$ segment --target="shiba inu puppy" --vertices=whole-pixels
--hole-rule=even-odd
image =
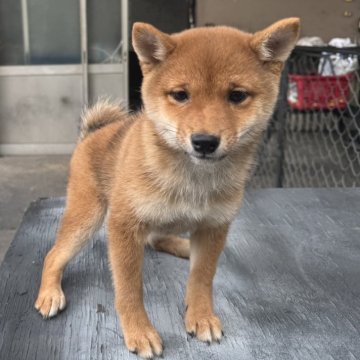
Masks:
[[[66,265],[78,252],[103,222],[106,212],[109,241],[109,255],[115,291],[115,303],[128,349],[147,359],[161,354],[163,347],[161,338],[149,320],[143,304],[142,267],[145,244],[180,257],[190,257],[190,272],[186,292],[185,328],[187,332],[206,342],[219,341],[222,336],[222,324],[213,311],[212,284],[218,258],[224,246],[229,226],[241,204],[246,180],[252,166],[258,143],[271,115],[278,95],[279,81],[284,62],[295,45],[299,31],[299,19],[288,17],[253,35],[229,27],[197,28],[170,35],[161,32],[149,24],[136,23],[133,28],[133,45],[139,59],[144,77],[142,87],[143,109],[139,114],[130,116],[119,107],[106,101],[99,102],[84,114],[81,137],[71,160],[66,209],[55,244],[46,256],[39,293],[34,307],[45,317],[52,317],[65,307],[65,297],[61,287],[62,274]],[[185,232],[191,233],[190,239],[183,239],[177,236]]]

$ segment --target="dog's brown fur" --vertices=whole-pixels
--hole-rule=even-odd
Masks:
[[[65,299],[61,286],[61,279],[64,268],[102,223],[108,211],[109,256],[114,280],[116,306],[121,322],[127,347],[144,357],[162,354],[162,340],[150,322],[143,306],[142,267],[145,242],[156,249],[184,257],[190,257],[190,271],[185,300],[187,306],[185,329],[203,341],[221,340],[222,332],[220,320],[213,314],[212,283],[218,258],[224,246],[229,225],[241,203],[245,182],[251,168],[257,144],[271,114],[277,97],[281,70],[296,41],[299,30],[299,19],[289,18],[278,22],[268,28],[253,35],[228,27],[198,28],[171,35],[164,34],[150,25],[138,23],[133,27],[133,44],[139,58],[144,76],[142,91],[144,110],[136,116],[128,116],[118,107],[107,102],[101,102],[84,114],[81,139],[72,157],[65,212],[55,245],[46,256],[40,290],[35,306],[44,317],[52,317],[65,307]],[[189,138],[195,133],[213,134],[221,138],[220,147],[207,159],[197,158]],[[249,96],[238,104],[232,103],[227,95],[235,88],[245,92]],[[177,91],[186,91],[190,98],[178,102],[172,94]],[[179,238],[175,235],[187,231],[191,233],[190,241]]]

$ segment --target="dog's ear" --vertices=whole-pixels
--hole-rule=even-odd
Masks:
[[[133,25],[132,36],[132,43],[135,51],[139,59],[140,63],[147,64],[155,64],[164,61],[171,52],[175,47],[175,42],[171,39],[170,35],[164,33],[149,24],[137,22]]]
[[[283,62],[287,59],[294,47],[298,38],[300,30],[300,22],[299,18],[287,18],[277,22],[265,29],[254,34],[250,42],[250,45],[262,61],[279,61]]]

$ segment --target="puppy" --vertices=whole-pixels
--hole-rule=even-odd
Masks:
[[[138,115],[130,116],[117,106],[105,101],[99,102],[84,114],[81,136],[71,161],[66,208],[55,244],[45,258],[40,290],[34,307],[45,317],[52,317],[65,307],[65,297],[61,287],[62,273],[67,263],[74,257],[103,222],[106,212],[109,241],[109,255],[115,291],[115,302],[127,348],[146,359],[162,353],[162,340],[149,320],[143,304],[142,267],[145,244],[180,257],[190,258],[190,269],[185,301],[187,308],[185,319],[185,330],[205,342],[219,341],[222,336],[222,324],[213,311],[212,284],[218,258],[224,246],[229,226],[241,204],[246,179],[252,166],[258,143],[272,113],[278,95],[279,81],[284,62],[295,45],[299,31],[299,19],[288,17],[259,32],[250,34],[229,27],[197,28],[170,35],[161,32],[149,24],[135,23],[132,34],[133,46],[138,56],[144,77],[142,88],[144,108]],[[178,235],[185,232],[191,233],[190,239],[181,239]]]

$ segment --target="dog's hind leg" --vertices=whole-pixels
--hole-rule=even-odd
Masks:
[[[66,303],[64,294],[61,287],[61,282],[63,271],[68,262],[78,253],[92,235],[102,225],[106,209],[105,202],[101,201],[95,188],[91,186],[87,186],[85,178],[81,184],[77,183],[69,183],[68,196],[68,200],[63,219],[54,245],[45,258],[39,294],[35,303],[35,307],[44,318],[52,317],[65,308]]]
[[[188,259],[190,256],[190,243],[189,239],[178,237],[174,235],[165,235],[151,234],[147,241],[150,246],[154,249],[158,251],[165,252],[173,255],[179,257]]]

